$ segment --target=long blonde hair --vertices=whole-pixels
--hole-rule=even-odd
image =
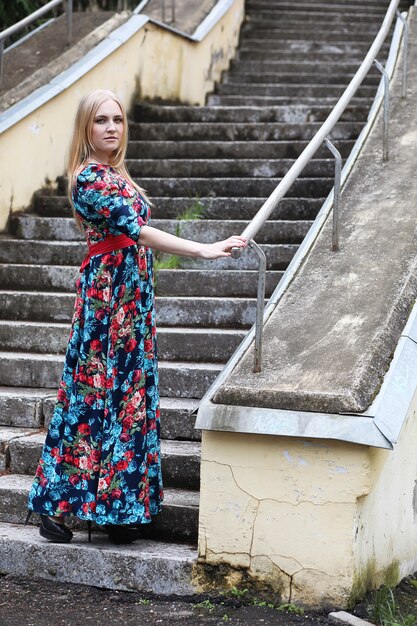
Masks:
[[[92,130],[95,116],[99,107],[107,100],[111,99],[119,105],[123,119],[123,131],[120,143],[109,158],[109,164],[116,170],[150,203],[145,191],[134,182],[126,167],[125,160],[128,138],[128,126],[126,112],[122,102],[114,93],[108,90],[100,89],[91,92],[82,97],[79,103],[75,119],[73,131],[69,146],[67,162],[68,195],[73,211],[74,216],[79,223],[72,200],[72,193],[78,174],[89,161],[94,148],[92,141]]]

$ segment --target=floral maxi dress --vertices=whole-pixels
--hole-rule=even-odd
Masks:
[[[38,513],[57,516],[72,513],[84,520],[93,520],[99,524],[115,524],[148,523],[159,511],[163,497],[160,458],[160,436],[158,378],[154,310],[153,272],[151,250],[138,244],[103,254],[91,256],[78,281],[75,307],[62,377],[59,386],[57,400],[29,497],[28,508]],[[89,243],[101,242],[109,235],[126,235],[135,241],[139,238],[141,228],[149,219],[149,206],[142,197],[121,174],[110,166],[90,163],[79,173],[73,193],[73,202]]]

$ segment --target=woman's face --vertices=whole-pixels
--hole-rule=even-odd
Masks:
[[[108,164],[111,155],[120,145],[123,133],[123,117],[122,112],[118,104],[113,99],[106,99],[99,107],[94,117],[91,138],[94,149],[91,157],[103,163]]]

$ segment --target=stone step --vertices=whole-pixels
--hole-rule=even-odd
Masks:
[[[134,180],[148,191],[151,196],[160,195],[175,197],[187,195],[197,197],[208,195],[226,197],[269,196],[277,186],[281,179],[266,177],[249,178],[231,177],[220,177],[215,179],[205,178],[180,179],[176,178],[144,178]],[[288,193],[288,197],[308,196],[315,197],[322,197],[327,195],[333,186],[333,178],[311,178],[300,176],[294,183]]]
[[[263,49],[270,46],[272,50],[276,49],[274,45],[278,39],[280,43],[294,41],[317,42],[337,45],[343,43],[350,43],[354,45],[357,43],[371,44],[378,31],[378,28],[370,28],[370,32],[353,32],[349,29],[343,30],[343,28],[323,30],[313,26],[310,30],[304,30],[300,31],[297,27],[291,30],[285,28],[281,31],[278,29],[273,30],[269,22],[269,29],[267,22],[265,28],[261,28],[259,22],[255,27],[250,25],[245,25],[242,35],[242,43],[244,46],[249,45],[262,45]],[[263,42],[261,37],[264,37]]]
[[[194,140],[199,141],[203,140],[202,131],[219,128],[224,132],[222,137],[209,139],[224,141],[233,141],[238,139],[225,132],[230,126],[229,121],[233,126],[240,123],[242,128],[248,124],[251,128],[255,124],[263,124],[262,129],[268,124],[281,123],[281,138],[285,140],[297,138],[299,132],[298,139],[305,139],[303,132],[304,124],[308,124],[311,138],[320,127],[310,122],[324,121],[330,112],[328,106],[317,102],[309,106],[300,104],[292,106],[275,105],[267,109],[258,106],[226,107],[195,107],[160,105],[136,104],[134,112],[134,120],[129,127],[131,140],[151,140],[155,139],[168,140],[168,134],[171,128],[180,132],[172,139],[182,137],[181,131],[191,123],[199,122],[191,128],[195,131],[193,136]],[[362,122],[366,122],[367,109],[349,106],[336,126],[347,130],[338,137],[351,138],[357,133],[358,125],[355,121],[359,115]],[[148,137],[147,132],[158,129],[159,137]],[[164,123],[163,127],[155,122]],[[287,139],[287,132],[291,134]]]
[[[0,386],[14,386],[17,380],[21,387],[38,387],[53,388],[58,387],[59,381],[62,374],[64,359],[63,355],[0,351]],[[170,397],[201,398],[220,371],[220,365],[201,362],[159,361],[160,395]]]
[[[193,541],[197,539],[199,496],[198,492],[175,488],[164,489],[164,499],[163,508],[160,514],[154,518],[152,524],[143,527],[145,537],[158,537],[164,540],[175,539],[182,541]],[[0,523],[17,524],[22,524],[26,516],[28,495],[33,480],[32,476],[20,474],[7,474],[0,477]],[[76,529],[86,530],[86,523],[75,516],[69,515],[66,521],[69,528]],[[92,541],[95,542],[97,532],[102,531],[101,527],[94,524],[93,529]],[[38,515],[34,514],[30,519],[30,525],[38,525],[39,521]]]
[[[132,176],[145,178],[150,176],[159,178],[166,177],[176,177],[189,179],[207,177],[254,177],[277,177],[284,176],[296,160],[292,159],[211,159],[207,160],[201,159],[186,160],[182,159],[148,159],[138,160],[127,160],[127,166]],[[331,158],[321,159],[313,158],[302,171],[306,177],[328,177],[334,170],[334,162]],[[231,92],[234,86],[230,85]]]
[[[317,4],[313,4],[309,2],[301,2],[296,4],[292,4],[283,0],[280,2],[263,2],[245,2],[245,8],[250,20],[256,19],[258,13],[262,16],[268,13],[278,13],[278,15],[291,15],[293,19],[300,14],[304,16],[312,13],[316,16],[318,12],[322,16],[325,9],[326,10],[325,17],[328,15],[336,16],[343,16],[345,11],[350,15],[356,16],[356,11],[359,10],[361,15],[380,17],[385,16],[385,9],[380,3],[373,5],[350,1],[346,4],[338,0],[335,2]]]
[[[253,159],[296,159],[308,144],[308,141],[296,141],[290,140],[266,141],[185,141],[180,142],[174,141],[130,141],[127,154],[129,159],[138,159],[143,155],[150,159]],[[350,153],[354,144],[354,140],[338,140],[335,146],[346,158]],[[324,146],[316,153],[315,158],[325,158],[329,155]],[[192,161],[189,166],[194,170],[194,165]]]
[[[236,94],[237,95],[220,95],[215,94],[207,96],[207,104],[211,106],[241,106],[245,104],[250,105],[267,107],[279,103],[285,103],[289,105],[294,104],[308,104],[317,101],[315,97],[305,96],[264,96],[248,95],[248,96]],[[329,107],[329,111],[334,108],[343,92],[342,87],[339,96],[320,97],[321,103],[327,103]],[[368,111],[373,99],[367,98],[358,98],[352,98],[352,102],[362,106],[368,106]]]
[[[339,98],[348,84],[348,80],[346,83],[338,84],[314,85],[300,83],[296,85],[259,83],[260,84],[238,83],[220,83],[216,89],[216,93],[223,95],[241,95],[245,94],[249,97],[254,96],[302,98]],[[371,98],[375,93],[375,86],[361,86],[356,93],[356,98]]]
[[[12,224],[11,231],[17,238],[27,240],[84,241],[84,237],[73,218],[46,218],[33,215],[23,215],[12,217]],[[239,220],[214,220],[192,219],[173,220],[169,219],[152,219],[149,224],[153,227],[185,238],[205,242],[211,242],[214,236],[218,239],[224,239],[236,233],[242,232],[247,225],[247,221]],[[300,243],[303,239],[311,225],[311,221],[281,220],[277,221],[268,221],[257,237],[257,243]],[[62,237],[62,232],[66,232],[66,237]]]
[[[163,467],[163,479],[165,487],[178,487],[184,489],[198,489],[200,477],[200,442],[161,440],[161,460]],[[45,439],[45,430],[35,432],[28,434],[22,429],[21,437],[13,433],[8,442],[9,464],[8,468],[12,474],[23,474],[34,475]],[[10,429],[0,428],[0,439],[4,440],[1,431],[8,433]]]
[[[204,179],[207,183],[211,178],[226,178],[230,180],[237,178],[275,178],[284,176],[294,163],[296,159],[213,159],[209,160],[197,159],[190,161],[179,159],[165,159],[167,160],[133,161],[128,161],[129,168],[134,177],[143,176],[142,181],[150,176],[159,178],[178,177],[181,192],[181,183],[195,179]],[[328,157],[320,159],[313,157],[303,170],[302,178],[327,178],[332,176],[334,172],[334,160]]]
[[[250,15],[255,11],[263,12],[265,10],[269,10],[273,7],[278,10],[299,11],[307,11],[311,9],[336,11],[353,10],[358,8],[363,12],[368,10],[385,13],[388,6],[388,2],[385,3],[380,0],[367,0],[366,4],[361,0],[325,0],[319,0],[315,1],[309,0],[302,0],[296,4],[288,2],[288,0],[260,0],[248,0],[245,5],[247,11]],[[400,7],[407,8],[410,4],[409,0],[401,0]]]
[[[55,267],[58,263],[67,266],[79,266],[86,253],[87,248],[85,242],[64,242],[33,240],[9,239],[3,239],[0,246],[0,276],[7,274],[10,269],[10,265],[19,264],[19,260],[24,260],[34,269],[39,265],[43,266],[48,265]],[[226,257],[214,260],[208,260],[200,258],[174,257],[174,262],[170,255],[161,255],[155,266],[155,273],[160,269],[175,269],[171,265],[167,268],[160,264],[171,258],[171,263],[175,262],[177,268],[194,268],[219,270],[220,269],[234,269],[238,270],[253,269],[257,267],[256,256],[246,251],[239,259],[235,260],[230,257]],[[284,269],[292,258],[297,248],[297,244],[261,244],[267,258],[267,269]],[[11,275],[2,282],[2,286],[7,289],[14,286],[9,283],[15,277]],[[76,277],[74,271],[70,275],[72,280]],[[32,284],[29,279],[27,289]],[[11,262],[6,264],[7,259]]]
[[[288,85],[294,84],[301,85],[313,85],[318,87],[320,85],[347,85],[356,72],[341,72],[331,71],[329,67],[323,68],[317,68],[316,74],[296,72],[292,73],[285,73],[277,71],[269,71],[263,70],[259,73],[251,72],[242,65],[240,68],[233,69],[226,74],[222,80],[222,84],[231,84],[236,83],[250,85],[257,85],[258,83]],[[365,78],[362,84],[366,86],[374,86],[379,84],[381,78],[375,72]]]
[[[225,363],[244,338],[246,334],[244,330],[226,329],[178,328],[165,328],[159,324],[158,333],[158,355],[160,359],[170,361],[176,360],[185,361],[204,361],[212,363]],[[70,324],[32,321],[20,321],[0,320],[0,346],[3,351],[35,352],[39,354],[64,354],[67,347],[70,330]]]
[[[47,427],[52,416],[56,401],[56,389],[12,387],[0,387],[0,426],[24,428],[36,428]],[[161,423],[161,438],[166,439],[181,439],[199,441],[202,433],[194,428],[195,420],[194,412],[198,406],[198,399],[160,397]]]
[[[288,122],[244,122],[221,122],[214,123],[208,122],[168,123],[163,132],[161,128],[162,116],[160,121],[136,126],[135,135],[135,140],[152,140],[159,141],[163,135],[164,141],[193,141],[198,130],[200,134],[200,140],[222,142],[251,142],[281,141],[282,142],[311,140],[320,128],[321,123],[330,113],[331,107],[327,106],[313,112],[303,105],[288,106],[285,114]],[[357,115],[362,121],[352,122],[339,122],[334,128],[330,136],[336,139],[342,140],[356,138],[364,124],[366,108],[362,106],[356,109]],[[219,96],[210,95],[209,99],[218,98]],[[352,111],[352,116],[356,114]],[[161,195],[157,193],[153,195]]]
[[[307,75],[318,76],[322,73],[327,74],[333,73],[344,76],[355,73],[358,69],[360,63],[354,62],[348,62],[343,59],[334,60],[329,57],[319,62],[311,62],[308,57],[303,61],[293,62],[290,60],[275,60],[251,61],[249,60],[243,61],[236,57],[231,62],[229,72],[234,74],[245,73],[277,73],[293,75],[299,73],[306,77]],[[372,67],[367,76],[380,76],[376,68]]]
[[[253,325],[255,317],[255,300],[246,298],[208,297],[185,297],[177,296],[173,298],[160,296],[156,298],[157,326],[187,326],[225,328],[246,328]],[[40,292],[0,291],[0,319],[7,320],[21,320],[47,322],[70,322],[72,318],[75,299],[74,294]]]
[[[0,559],[3,573],[40,578],[56,581],[92,585],[106,589],[133,591],[163,595],[189,595],[197,592],[193,582],[193,570],[197,562],[197,549],[189,544],[162,542],[145,539],[126,546],[115,546],[110,544],[104,533],[95,533],[93,542],[88,545],[86,532],[76,532],[71,544],[61,544],[51,543],[39,537],[37,527],[0,523]]]
[[[180,197],[176,198],[153,197],[152,216],[157,219],[174,219],[179,216],[199,214],[201,219],[241,219],[250,220],[268,198],[259,198],[255,197],[245,198]],[[285,197],[280,202],[278,206],[271,215],[272,220],[280,219],[289,220],[313,220],[326,198],[293,198]],[[37,200],[42,200],[36,208],[41,215],[50,219],[54,217],[67,217],[71,214],[67,200],[60,196],[45,196],[41,199],[39,195]],[[28,214],[32,216],[38,217],[38,214]]]
[[[267,47],[261,46],[259,41],[251,40],[242,42],[238,52],[237,59],[242,60],[262,60],[264,59],[272,61],[276,60],[296,62],[301,61],[317,62],[333,58],[337,62],[342,60],[345,62],[357,62],[359,66],[363,60],[369,48],[369,43],[359,42],[351,42],[311,40],[307,41],[303,39],[279,40],[275,38],[273,42],[269,41]],[[388,52],[389,48],[389,44],[382,44],[380,57],[384,58]]]
[[[298,30],[300,31],[317,29],[325,31],[330,29],[336,33],[341,32],[349,32],[354,36],[358,30],[362,32],[367,32],[374,36],[381,26],[383,20],[384,14],[375,15],[355,10],[354,12],[346,11],[341,12],[328,10],[323,11],[313,8],[307,11],[298,11],[297,13],[284,10],[278,10],[273,8],[260,12],[255,12],[247,17],[243,26],[243,32],[252,27],[259,28],[270,28],[277,29],[286,28],[290,30]]]
[[[158,270],[156,293],[160,296],[178,296],[223,298],[256,297],[257,272],[250,270],[218,270],[213,267],[209,270]],[[5,310],[9,311],[18,302],[22,302],[25,307],[32,306],[33,319],[43,319],[43,304],[40,300],[22,293],[22,300],[17,300],[16,290],[32,291],[36,289],[55,292],[60,291],[73,293],[79,274],[78,268],[65,266],[17,265],[5,264],[0,266],[0,284],[8,291],[0,292],[0,301],[4,304]],[[48,307],[45,312],[45,317],[52,314],[54,321],[65,321],[68,315],[69,308],[63,308],[61,313],[53,303],[54,293]],[[267,295],[271,294],[273,289],[282,276],[282,271],[268,271],[267,276]],[[74,300],[73,295],[69,301],[61,298],[57,302],[58,306],[62,302],[68,307]],[[21,315],[27,315],[23,309]],[[0,318],[3,313],[0,307]]]

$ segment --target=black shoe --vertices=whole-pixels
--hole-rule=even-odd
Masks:
[[[109,540],[116,545],[129,544],[142,537],[142,530],[140,525],[114,525],[106,524],[105,528],[108,534]]]
[[[61,543],[68,543],[72,540],[73,536],[72,531],[63,524],[58,523],[53,520],[50,516],[46,515],[40,515],[41,522],[40,525],[39,532],[42,537],[52,542]]]

